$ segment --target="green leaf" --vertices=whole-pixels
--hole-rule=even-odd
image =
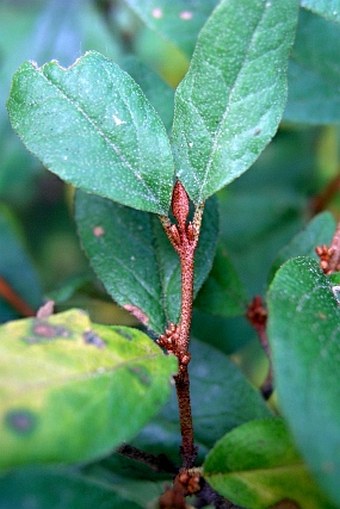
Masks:
[[[174,170],[170,145],[163,125],[158,115],[132,78],[111,61],[96,52],[88,52],[72,66],[66,69],[59,66],[57,62],[51,62],[39,68],[33,63],[25,62],[14,75],[8,106],[11,123],[28,148],[40,159],[46,167],[68,182],[83,189],[135,208],[161,214],[167,214],[172,192]]]
[[[0,278],[28,305],[34,310],[38,308],[42,303],[43,299],[42,291],[38,276],[26,252],[17,230],[18,226],[14,218],[5,207],[0,207]],[[13,307],[0,296],[0,322],[4,322],[11,319],[17,318],[21,315]]]
[[[197,36],[199,31],[214,7],[218,2],[218,0],[205,0],[202,2],[195,0],[173,0],[170,2],[166,0],[124,0],[125,2],[150,29],[158,33],[165,39],[172,43],[190,57],[194,48]]]
[[[287,92],[286,73],[289,52],[293,41],[297,20],[297,0],[277,0],[273,2],[258,0],[222,0],[209,19],[200,33],[189,71],[176,91],[173,131],[173,142],[177,163],[177,173],[194,203],[200,203],[247,170],[260,154],[276,132],[285,105]]]
[[[89,482],[95,482],[107,485],[116,493],[125,500],[132,502],[146,509],[158,508],[158,500],[164,491],[165,480],[171,484],[171,474],[153,472],[149,466],[144,465],[140,462],[126,457],[118,453],[114,453],[99,463],[91,464],[82,469],[85,479],[87,478]]]
[[[294,236],[292,240],[284,247],[280,251],[273,265],[271,272],[270,279],[273,279],[275,273],[282,264],[290,258],[298,256],[309,256],[318,259],[315,250],[316,246],[324,244],[330,244],[335,231],[336,223],[333,215],[329,212],[322,212],[313,218],[303,230]]]
[[[340,311],[330,283],[326,277],[320,270],[316,261],[306,257],[299,257],[289,261],[278,271],[270,288],[268,297],[269,315],[268,333],[271,346],[274,371],[279,403],[292,431],[298,447],[313,472],[329,495],[335,502],[340,503],[340,495],[338,481],[340,477],[340,416],[339,412],[340,390],[338,374],[340,355]]]
[[[340,22],[340,0],[301,0],[301,6],[313,12],[314,13],[319,15],[330,21]]]
[[[212,269],[207,280],[201,290],[195,303],[195,306],[205,312],[214,315],[225,317],[231,317],[245,314],[247,299],[246,292],[230,259],[221,244],[217,250]]]
[[[284,115],[285,120],[302,123],[313,124],[319,124],[340,123],[340,98],[339,93],[340,71],[340,64],[338,56],[340,51],[340,28],[339,24],[332,23],[309,12],[301,10],[295,45],[292,52],[288,76],[289,81],[287,106]],[[317,37],[318,44],[314,44]]]
[[[131,312],[150,329],[161,334],[169,321],[176,322],[179,316],[181,292],[180,287],[180,269],[177,255],[169,242],[157,217],[116,204],[102,198],[79,192],[76,201],[76,219],[82,244],[94,270],[104,284],[106,289],[116,302]],[[214,200],[207,204],[203,219],[201,235],[196,257],[195,295],[202,285],[211,268],[216,246],[218,222],[216,204]]]
[[[237,505],[251,509],[267,509],[284,500],[289,500],[297,503],[300,509],[336,509],[324,497],[318,489],[298,454],[283,421],[279,419],[265,419],[247,423],[235,429],[220,440],[210,452],[204,464],[204,477],[214,489]]]
[[[259,418],[270,417],[271,413],[260,394],[247,380],[236,365],[231,362],[226,355],[212,347],[194,339],[191,343],[190,384],[195,440],[199,447],[201,453],[212,447],[215,442],[228,431],[241,424]],[[176,396],[173,394],[170,400],[160,413],[141,433],[137,438],[136,444],[142,448],[152,449],[158,453],[163,452],[159,446],[160,442],[171,455],[176,457],[180,438],[178,434],[178,414]]]
[[[173,112],[174,92],[172,88],[168,85],[155,73],[134,56],[131,55],[121,60],[120,64],[124,70],[128,72],[133,79],[140,85],[147,98],[159,114],[167,130],[170,131],[173,118]]]
[[[0,390],[1,395],[0,412],[0,446],[1,450],[0,467],[5,468],[31,463],[70,463],[78,461],[87,461],[105,454],[124,441],[132,438],[160,408],[169,394],[171,374],[176,371],[176,359],[166,356],[140,331],[122,327],[110,327],[92,324],[84,312],[72,310],[44,319],[35,318],[10,322],[0,328],[0,370],[2,374]]]
[[[94,506],[98,509],[139,509],[143,506],[134,503],[118,494],[114,486],[88,478],[76,470],[61,468],[37,469],[27,468],[12,472],[0,478],[0,509],[24,509],[28,505],[35,509],[93,509]]]

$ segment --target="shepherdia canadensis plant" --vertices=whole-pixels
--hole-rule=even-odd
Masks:
[[[25,319],[10,320],[0,327],[1,375],[0,508],[119,508],[264,508],[329,509],[340,507],[340,386],[338,378],[340,355],[340,228],[328,211],[315,216],[290,242],[286,241],[271,267],[268,293],[247,303],[244,277],[240,277],[228,253],[225,230],[237,225],[245,253],[248,241],[228,200],[234,200],[224,188],[251,167],[273,138],[281,122],[320,125],[340,122],[339,97],[340,3],[313,0],[241,0],[160,2],[125,0],[137,17],[171,42],[191,61],[175,92],[173,120],[171,128],[171,89],[136,63],[131,68],[140,86],[123,68],[96,50],[87,51],[68,68],[53,60],[40,66],[33,61],[24,62],[14,74],[7,106],[11,125],[29,151],[48,169],[75,188],[74,211],[80,241],[94,271],[112,299],[134,317],[133,325],[95,323],[84,310],[74,308],[54,313],[51,301],[40,307],[26,301],[2,273],[0,280],[0,296]],[[221,320],[246,316],[270,360],[265,379],[258,391],[226,355],[238,348],[223,347]],[[264,195],[256,185],[243,205],[247,225],[259,213],[270,223],[271,207],[257,208]],[[339,186],[338,175],[313,202],[313,214],[323,211]],[[286,207],[288,197],[277,199],[264,187],[275,208]],[[244,323],[235,335],[249,334],[250,327]],[[1,232],[9,232],[5,214],[0,224]],[[254,266],[262,260],[252,251]],[[304,149],[299,141],[295,156]],[[290,206],[300,200],[295,194]]]

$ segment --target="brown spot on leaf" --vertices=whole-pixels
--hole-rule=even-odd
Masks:
[[[90,330],[83,333],[83,338],[85,343],[91,345],[92,345],[98,348],[103,348],[107,345],[106,344],[102,338],[93,331],[91,330]]]
[[[101,236],[105,235],[105,231],[103,227],[101,226],[95,226],[93,229],[93,233],[95,237],[103,237]]]
[[[24,342],[30,344],[34,344],[43,342],[53,340],[59,337],[63,338],[67,338],[71,336],[70,331],[64,327],[60,325],[53,325],[45,321],[39,319],[35,319],[32,331],[32,336],[24,338]]]
[[[116,332],[121,336],[125,338],[130,341],[133,340],[133,335],[128,328],[122,327],[123,328],[117,327],[115,327],[115,332]]]
[[[131,373],[136,376],[141,384],[148,387],[151,385],[151,380],[150,375],[147,369],[143,366],[137,365],[138,366],[129,367],[128,370]]]
[[[52,325],[46,322],[40,321],[38,321],[35,326],[34,325],[33,331],[36,335],[41,336],[45,338],[62,337],[69,337],[70,333],[65,327],[57,325]]]
[[[23,435],[27,435],[34,431],[37,423],[37,417],[34,413],[29,410],[23,409],[18,409],[16,410],[10,410],[5,416],[5,422],[8,427],[13,431],[18,434]]]
[[[122,307],[129,312],[138,320],[144,325],[147,325],[149,321],[149,317],[139,308],[136,306],[130,304],[126,304]]]

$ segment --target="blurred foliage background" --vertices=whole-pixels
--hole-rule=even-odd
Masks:
[[[58,311],[74,306],[85,308],[95,322],[134,324],[133,318],[113,304],[92,272],[80,248],[73,219],[72,201],[73,190],[43,168],[25,149],[10,127],[5,106],[13,72],[26,59],[35,60],[39,65],[54,58],[66,67],[87,50],[94,49],[113,59],[132,74],[161,113],[167,127],[171,126],[173,91],[187,69],[198,31],[217,0],[136,1],[127,0],[1,0],[0,5],[0,323],[34,312],[48,298],[55,300]],[[302,9],[298,34],[292,57],[289,75],[290,90],[287,109],[279,132],[255,164],[246,174],[219,193],[220,213],[220,244],[227,253],[243,285],[248,302],[255,294],[265,294],[271,267],[279,253],[316,213],[329,208],[338,218],[340,214],[339,186],[340,108],[337,97],[340,72],[337,49],[340,45],[340,26]],[[229,317],[227,312],[215,317],[200,306],[195,312],[193,334],[229,354],[233,353],[253,379],[261,379],[264,360],[251,329],[243,316]],[[314,35],[318,32],[317,45]]]

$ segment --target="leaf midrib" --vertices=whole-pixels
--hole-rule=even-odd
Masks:
[[[259,26],[263,20],[266,10],[265,4],[263,6],[263,10],[261,15],[256,25],[243,58],[236,76],[230,88],[228,95],[228,101],[224,112],[218,124],[213,141],[213,144],[206,167],[201,184],[199,198],[199,202],[203,201],[202,200],[202,195],[207,182],[208,177],[210,172],[213,160],[216,153],[219,141],[223,133],[223,125],[230,111],[231,106],[232,102],[232,98],[241,76],[242,76],[245,63],[248,61],[250,50],[252,47],[255,35],[257,32]]]
[[[79,103],[73,98],[68,95],[58,82],[49,77],[44,72],[45,70],[44,65],[41,69],[36,69],[32,66],[46,81],[50,85],[54,87],[64,98],[68,102],[73,106],[94,129],[95,131],[116,154],[125,166],[144,187],[149,200],[158,205],[161,204],[151,188],[144,179],[142,174],[139,173],[124,156],[119,148],[110,138],[98,125],[96,120],[90,117]],[[63,72],[67,72],[59,66],[58,66]]]
[[[12,391],[11,394],[16,394],[25,393],[29,391],[37,391],[59,389],[66,385],[79,382],[83,382],[88,380],[97,378],[114,372],[134,364],[157,359],[161,356],[158,352],[153,354],[146,354],[143,356],[138,356],[129,360],[120,362],[114,366],[110,367],[105,367],[99,366],[92,370],[83,373],[68,375],[63,380],[55,379],[57,380],[49,379],[48,378],[47,383],[40,381],[32,384],[28,384],[23,381],[15,392]],[[10,387],[13,387],[12,383]]]

